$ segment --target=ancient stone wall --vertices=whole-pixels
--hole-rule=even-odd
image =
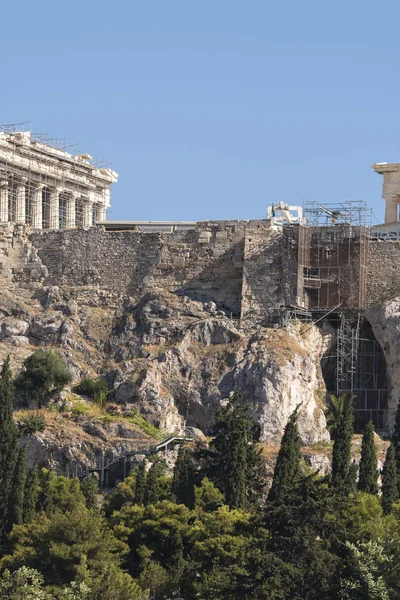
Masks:
[[[283,304],[283,272],[282,251],[283,237],[281,232],[273,231],[268,220],[263,222],[250,222],[246,228],[244,250],[243,279],[241,317],[245,320],[256,318],[261,319],[269,313]]]
[[[78,290],[89,295],[94,288],[108,293],[126,295],[136,299],[148,292],[162,290],[188,296],[194,300],[214,301],[218,307],[235,316],[259,319],[278,307],[290,304],[307,305],[301,295],[303,267],[299,268],[298,236],[289,239],[286,234],[289,230],[296,234],[297,228],[285,229],[283,234],[272,229],[269,221],[215,221],[198,223],[196,229],[176,231],[172,233],[145,233],[130,231],[105,231],[101,226],[87,229],[33,231],[23,226],[0,227],[0,278],[18,286],[55,285]],[[342,248],[330,240],[320,240],[318,247],[323,254],[317,259],[321,280],[327,280],[329,289],[325,290],[322,281],[318,307],[328,307],[340,304],[344,307],[371,306],[400,294],[400,242],[371,240],[362,264],[367,264],[366,287],[367,297],[365,303],[359,299],[361,246],[356,238],[345,239],[346,246],[343,259],[336,264],[332,248]],[[325,260],[329,260],[329,273],[325,276],[322,272]],[[310,256],[307,261],[312,268],[315,261]]]
[[[30,233],[29,240],[47,271],[43,285],[60,285],[68,287],[96,286],[100,289],[122,293],[136,298],[148,291],[163,290],[189,296],[194,299],[207,301],[212,300],[220,307],[236,315],[240,315],[242,299],[242,290],[245,232],[248,227],[250,232],[265,231],[266,221],[199,222],[197,229],[180,231],[168,234],[162,233],[142,233],[130,231],[110,232],[98,227],[87,230],[80,229],[67,231],[44,231]]]
[[[369,244],[367,281],[367,302],[368,306],[373,306],[382,302],[400,295],[400,241],[395,241],[371,240]]]

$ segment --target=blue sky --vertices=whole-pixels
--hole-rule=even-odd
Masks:
[[[224,0],[82,1],[56,2],[19,0],[2,4],[0,124],[32,120],[32,130],[65,137],[68,143],[80,142],[80,150],[112,162],[120,180],[113,190],[112,219],[195,220],[224,218],[261,218],[272,200],[301,204],[304,198],[324,203],[363,199],[373,207],[378,219],[382,219],[381,179],[369,166],[376,161],[400,162],[400,35],[400,2],[388,0],[381,6],[368,0],[312,1]]]

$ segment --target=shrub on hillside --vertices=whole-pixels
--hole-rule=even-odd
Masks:
[[[15,383],[16,387],[20,390],[28,397],[32,398],[41,407],[42,403],[48,394],[55,389],[60,390],[72,381],[72,376],[65,360],[59,353],[48,350],[38,350],[32,354],[24,361],[22,370],[17,377]]]
[[[46,426],[45,416],[39,412],[29,413],[20,418],[20,424],[19,428],[22,435],[32,435],[38,431],[43,432]]]
[[[97,404],[103,406],[107,400],[108,390],[108,386],[106,380],[102,377],[95,380],[91,378],[84,378],[78,385],[73,388],[73,391],[78,394],[86,396],[90,398]]]

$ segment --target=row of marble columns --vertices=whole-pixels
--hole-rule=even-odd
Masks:
[[[88,227],[97,222],[105,220],[105,208],[103,204],[90,202],[88,198],[76,193],[59,188],[50,188],[43,185],[27,188],[24,181],[10,188],[6,181],[0,181],[0,222],[13,222],[30,224],[35,229],[47,228],[52,229],[82,227]]]

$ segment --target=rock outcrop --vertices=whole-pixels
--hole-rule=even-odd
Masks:
[[[260,433],[260,439],[274,444],[278,443],[290,413],[299,405],[299,430],[304,443],[309,444],[330,439],[325,429],[324,402],[325,390],[319,364],[323,349],[322,336],[318,328],[298,326],[288,330],[247,326],[241,329],[238,321],[229,318],[211,302],[205,303],[169,293],[146,294],[139,302],[94,290],[64,290],[58,286],[21,294],[4,294],[0,302],[0,356],[11,355],[14,368],[19,368],[24,358],[39,347],[56,348],[66,357],[76,382],[86,375],[104,374],[108,380],[112,399],[126,410],[136,410],[154,425],[169,432],[181,430],[185,423],[209,433],[216,408],[233,393],[239,393],[243,402],[249,405]]]
[[[322,337],[318,329],[312,326],[304,335],[299,327],[288,330],[263,328],[243,330],[239,328],[238,323],[222,315],[209,314],[207,306],[184,298],[154,294],[147,297],[137,306],[127,307],[122,320],[116,327],[111,343],[115,356],[124,365],[112,374],[116,402],[127,403],[139,408],[143,415],[158,426],[168,429],[182,427],[184,422],[208,432],[217,406],[234,392],[241,394],[242,401],[249,404],[260,431],[260,439],[274,443],[279,441],[290,413],[299,405],[299,428],[303,441],[308,444],[329,439],[325,426],[323,403],[325,392],[319,363],[322,352]]]
[[[388,420],[389,430],[392,431],[394,425],[396,412],[400,396],[400,298],[395,298],[368,310],[366,316],[372,327],[376,339],[382,348],[386,362],[386,372],[390,393],[388,403]]]

